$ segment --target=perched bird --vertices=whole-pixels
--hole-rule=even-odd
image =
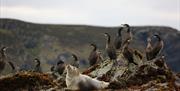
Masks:
[[[147,39],[147,45],[145,50],[146,54],[147,61],[148,60],[152,60],[153,59],[152,54],[152,50],[153,48],[151,44],[151,38],[149,36]]]
[[[78,57],[74,54],[72,54],[73,59],[74,57],[73,64],[72,65],[78,68],[79,68],[79,64]]]
[[[36,72],[40,72],[41,73],[42,72],[41,63],[39,59],[37,58],[34,59],[34,60],[36,63],[34,70]]]
[[[6,54],[5,54],[7,47],[2,47],[0,51],[1,55],[0,53],[0,73],[4,70],[6,63],[5,59],[6,61]]]
[[[153,37],[157,38],[158,40],[156,44],[152,47],[151,42],[151,38],[148,38],[148,43],[146,49],[146,54],[147,60],[151,60],[155,58],[156,58],[157,54],[158,56],[162,50],[164,46],[164,42],[163,41],[159,35],[155,34]]]
[[[90,54],[88,59],[91,66],[92,66],[98,62],[100,58],[100,55],[97,50],[97,46],[94,44],[90,44],[91,47],[93,47],[93,49]]]
[[[123,51],[123,55],[128,61],[128,65],[131,63],[135,64],[136,65],[138,64],[134,62],[133,55],[133,49],[132,51],[129,47],[128,49],[129,42],[130,44],[130,39],[127,39],[123,44],[123,48],[122,53]]]
[[[153,47],[152,52],[152,57],[154,58],[161,53],[162,50],[164,46],[164,42],[163,41],[159,35],[155,34],[154,37],[158,39],[158,40],[155,46]]]
[[[133,36],[131,30],[130,31],[130,26],[127,24],[122,24],[124,30],[125,29],[127,33],[127,36],[124,37],[126,37],[125,40],[130,39],[131,41]]]
[[[120,49],[121,48],[122,40],[121,32],[123,28],[121,26],[118,31],[117,35],[114,41],[114,45],[116,49]]]
[[[111,43],[111,38],[109,34],[108,33],[104,33],[104,34],[107,38],[106,43],[106,51],[108,55],[111,60],[116,60],[117,58],[116,51],[114,47]]]
[[[56,69],[55,69],[59,74],[59,75],[63,74],[63,73],[65,69],[65,65],[64,61],[60,60],[57,62]]]

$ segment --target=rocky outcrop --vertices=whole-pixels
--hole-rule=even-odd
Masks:
[[[180,86],[178,81],[177,83],[177,80],[180,79],[176,76],[174,74],[167,66],[165,62],[165,59],[162,59],[162,57],[158,57],[152,60],[148,61],[144,60],[146,59],[141,60],[137,57],[139,56],[134,55],[135,62],[139,63],[137,64],[139,65],[130,64],[128,67],[127,62],[127,60],[123,58],[124,57],[120,54],[118,58],[118,65],[116,66],[112,66],[113,62],[108,59],[103,61],[99,66],[95,66],[95,68],[90,68],[96,70],[90,70],[92,71],[87,73],[85,70],[85,74],[86,74],[92,77],[96,77],[100,80],[107,81],[111,83],[109,87],[109,89],[135,89],[146,90],[150,89],[169,90],[174,90],[178,91],[178,90]]]
[[[167,90],[171,91],[174,90],[178,91],[180,88],[180,81],[179,74],[174,74],[167,66],[164,59],[161,58],[163,57],[158,57],[152,60],[148,61],[139,59],[138,56],[134,55],[135,62],[139,65],[137,65],[131,64],[127,65],[127,60],[123,57],[121,53],[119,53],[117,66],[113,66],[113,62],[107,58],[106,58],[99,63],[89,68],[83,72],[82,73],[86,75],[88,75],[93,78],[97,78],[99,80],[109,82],[111,83],[107,89],[111,89],[132,90]],[[17,73],[6,76],[0,78],[0,84],[1,90],[6,91],[4,90],[10,91],[16,89],[26,89],[41,90],[39,89],[48,90],[53,90],[58,89],[63,90],[66,88],[65,81],[65,76],[66,72],[57,78],[53,78],[52,74],[43,73],[29,72],[17,72]]]
[[[19,72],[14,74],[10,74],[6,76],[1,76],[0,81],[0,90],[3,91],[17,91],[28,90],[33,91],[43,89],[47,89],[57,86],[56,82],[54,82],[52,76],[49,74],[41,73],[26,71],[28,72],[23,71],[25,72]]]

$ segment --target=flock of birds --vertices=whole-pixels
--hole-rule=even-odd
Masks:
[[[139,51],[135,50],[134,50],[130,48],[129,47],[130,42],[133,40],[132,30],[131,30],[129,25],[127,24],[122,24],[122,25],[118,30],[117,35],[114,41],[112,43],[111,38],[111,37],[108,33],[104,33],[104,34],[106,38],[106,47],[105,49],[108,56],[110,60],[112,60],[115,66],[117,63],[117,52],[120,51],[121,51],[125,59],[126,58],[128,61],[128,65],[131,63],[135,64],[133,65],[138,65],[134,60],[133,56],[134,54],[138,56],[141,60],[143,57],[143,56]],[[151,60],[157,57],[160,53],[163,48],[164,44],[164,43],[160,36],[156,34],[152,36],[148,36],[147,41],[147,45],[145,50],[146,54],[146,58],[147,60]],[[102,60],[101,52],[99,52],[97,47],[96,44],[90,44],[93,48],[90,54],[88,59],[89,61],[90,66],[92,66],[96,64],[101,60]],[[6,63],[6,62],[9,63],[9,64],[14,71],[16,68],[12,62],[8,61],[6,61],[6,51],[7,47],[2,47],[0,51],[0,75],[3,70],[4,70]],[[57,72],[61,75],[65,69],[65,65],[64,61],[60,60],[59,60],[56,65],[51,67],[50,70],[53,72]],[[41,63],[39,59],[37,58],[35,58],[34,61],[36,64],[33,70],[36,72],[42,72]],[[74,54],[72,54],[72,56],[74,59],[74,63],[70,65],[76,66],[75,67],[79,68],[79,66],[78,57]],[[154,37],[158,40],[155,45],[152,45],[152,37]],[[122,37],[122,30],[125,30],[125,35],[124,33]],[[126,37],[124,40],[121,38]]]

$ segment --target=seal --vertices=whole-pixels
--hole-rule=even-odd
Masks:
[[[69,65],[67,65],[66,68],[67,73],[66,76],[66,83],[67,89],[74,90],[79,90],[84,91],[82,90],[86,91],[85,90],[87,91],[88,90],[103,89],[108,87],[109,85],[109,83],[108,82],[100,81],[96,79],[90,77],[86,75],[81,74],[77,68],[73,66]]]

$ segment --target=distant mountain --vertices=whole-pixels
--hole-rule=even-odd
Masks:
[[[19,66],[22,66],[22,64],[34,64],[32,60],[34,59],[32,58],[38,57],[41,59],[44,72],[49,70],[49,66],[55,64],[55,63],[59,58],[63,58],[65,60],[73,60],[70,56],[71,53],[76,53],[81,60],[87,59],[88,56],[91,49],[89,46],[89,43],[93,43],[97,44],[100,50],[104,51],[105,45],[105,39],[103,33],[107,32],[111,34],[113,36],[113,40],[119,27],[101,27],[82,25],[62,25],[42,24],[38,24],[26,22],[18,20],[10,19],[0,19],[0,47],[4,46],[8,46],[9,48],[7,52],[9,59]],[[177,30],[169,27],[161,26],[132,26],[133,36],[134,34],[133,41],[131,44],[131,47],[141,50],[143,53],[146,46],[146,39],[148,35],[152,33],[152,34],[157,33],[161,35],[163,40],[165,41],[165,46],[163,52],[164,55],[166,56],[168,65],[176,72],[180,72],[180,56],[179,58],[180,52],[180,32]]]

